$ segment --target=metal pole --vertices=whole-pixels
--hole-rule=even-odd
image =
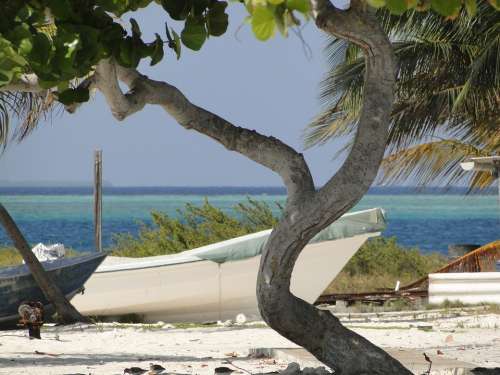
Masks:
[[[102,150],[96,150],[94,157],[94,220],[95,242],[96,249],[98,252],[102,252]]]

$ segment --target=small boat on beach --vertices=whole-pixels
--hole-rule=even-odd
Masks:
[[[33,278],[27,265],[21,265],[17,266],[0,268],[0,323],[12,322],[18,320],[18,307],[24,301],[38,301],[42,303],[47,311],[51,311],[50,305]],[[50,275],[67,298],[71,298],[76,294],[82,291],[84,284],[103,261],[108,253],[94,253],[92,254],[69,258],[62,258],[51,261],[40,262],[44,268]]]
[[[82,314],[115,317],[128,314],[137,314],[146,322],[166,321],[171,322],[201,322],[232,319],[238,314],[244,314],[248,320],[259,319],[256,295],[256,282],[261,253],[272,230],[267,230],[176,254],[141,258],[108,257],[85,284],[84,294],[74,296],[73,303]],[[377,208],[347,214],[316,235],[301,253],[292,274],[291,291],[297,296],[310,303],[314,303],[324,290],[367,239],[380,234],[386,223],[383,211]]]

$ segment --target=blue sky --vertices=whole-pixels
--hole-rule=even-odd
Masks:
[[[0,179],[13,182],[32,181],[91,181],[93,149],[103,148],[104,179],[116,185],[153,186],[214,186],[274,186],[281,185],[280,179],[271,172],[239,155],[228,151],[203,135],[182,128],[160,109],[150,106],[121,123],[114,120],[100,94],[73,115],[57,113],[42,123],[32,136],[20,144],[12,142],[0,159]],[[318,86],[327,66],[322,51],[326,39],[311,23],[305,26],[302,34],[314,53],[310,61],[304,53],[302,43],[292,32],[287,40],[278,35],[272,40],[264,43],[255,40],[246,24],[235,34],[245,15],[240,4],[230,3],[230,28],[223,37],[209,39],[200,52],[191,52],[185,48],[179,61],[169,52],[162,63],[150,68],[148,62],[141,67],[142,71],[155,79],[164,80],[175,85],[185,93],[191,101],[220,115],[240,126],[244,126],[280,138],[297,149],[303,149],[301,135],[305,126],[319,111]],[[340,165],[332,158],[340,144],[330,144],[304,152],[317,184],[323,184]],[[133,17],[140,23],[145,37],[157,32],[163,35],[166,16],[160,8],[152,6]],[[179,33],[181,27],[172,25]]]

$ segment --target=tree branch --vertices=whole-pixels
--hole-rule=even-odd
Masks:
[[[168,113],[182,126],[187,129],[192,129],[215,140],[231,151],[235,151],[272,170],[281,176],[287,188],[290,202],[299,202],[304,196],[314,192],[313,180],[308,167],[302,155],[286,144],[273,137],[263,135],[253,130],[235,126],[221,117],[191,103],[182,93],[179,89],[167,83],[153,80],[141,74],[134,69],[124,68],[108,60],[100,62],[96,70],[96,85],[103,94],[114,115],[118,120],[122,120],[141,109],[147,104],[159,105]],[[123,95],[118,84],[119,79],[129,87],[130,91]]]
[[[120,89],[116,69],[116,64],[108,59],[106,59],[99,62],[96,68],[95,77],[96,86],[103,94],[113,115],[117,120],[121,121],[130,115],[142,109],[147,103],[145,99],[141,97],[132,89],[128,94],[124,95]]]

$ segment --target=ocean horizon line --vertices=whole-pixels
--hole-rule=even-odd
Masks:
[[[223,185],[191,186],[187,185],[171,186],[120,186],[113,185],[109,186],[103,186],[103,193],[113,195],[160,195],[164,194],[181,195],[286,195],[286,189],[282,186],[237,186]],[[88,195],[93,193],[93,187],[89,185],[79,186],[0,186],[0,194],[7,195]],[[390,194],[467,194],[468,188],[464,186],[429,186],[425,187],[419,186],[373,186],[368,190],[367,194],[381,194],[385,195]],[[496,187],[491,187],[479,191],[475,191],[474,194],[487,195],[492,195],[496,194]]]

